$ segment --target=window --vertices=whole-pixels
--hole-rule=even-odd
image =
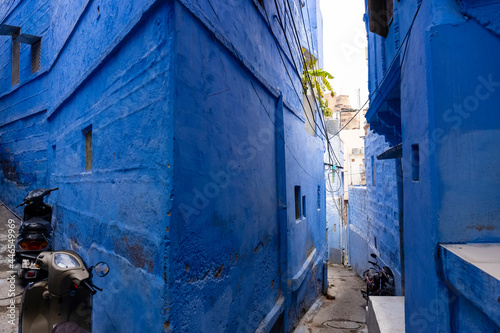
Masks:
[[[18,35],[15,41],[18,43],[22,43],[30,45],[31,61],[31,74],[32,74],[40,70],[41,47],[41,37],[23,33]]]
[[[372,171],[372,186],[376,186],[376,179],[375,164],[375,160],[374,156],[371,157]]]
[[[317,209],[320,210],[321,208],[321,187],[319,184],[317,187]]]
[[[41,41],[38,41],[37,43],[31,46],[31,74],[32,74],[40,70],[41,54]]]
[[[15,41],[20,34],[20,29],[18,29],[12,36],[12,67],[11,86],[14,86],[20,83],[20,43]]]
[[[306,195],[302,196],[302,216],[305,217],[306,217],[306,196],[304,196]]]
[[[301,213],[301,193],[300,186],[295,186],[294,190],[295,192],[295,217],[296,219],[300,219],[302,214]]]
[[[11,36],[11,56],[12,60],[11,67],[11,86],[14,86],[20,83],[20,42],[17,38],[21,35],[21,31],[20,27],[4,24],[0,24],[0,35]]]
[[[368,0],[369,27],[370,31],[385,38],[388,33],[390,24],[392,23],[393,13],[393,0]]]
[[[84,151],[84,159],[85,171],[90,171],[92,170],[93,158],[92,135],[92,126],[89,126],[83,131],[85,144]]]
[[[412,150],[411,157],[411,166],[412,170],[411,172],[413,181],[419,181],[419,163],[420,165],[419,156],[419,144],[415,144],[411,146]]]

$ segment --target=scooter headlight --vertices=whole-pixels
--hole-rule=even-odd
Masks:
[[[72,256],[64,253],[56,253],[54,256],[54,262],[57,267],[62,268],[75,268],[80,267],[80,265],[76,259]]]

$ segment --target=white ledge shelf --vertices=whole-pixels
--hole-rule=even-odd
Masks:
[[[441,244],[439,249],[440,253],[442,270],[444,280],[448,283],[490,318],[496,325],[500,326],[500,288],[500,243],[468,243],[466,244]]]

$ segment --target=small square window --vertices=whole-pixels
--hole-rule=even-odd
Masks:
[[[320,210],[321,208],[321,187],[319,184],[317,187],[317,209]]]
[[[372,186],[376,186],[376,173],[375,164],[375,160],[374,156],[371,156],[372,172]]]
[[[55,168],[56,160],[56,145],[52,145],[52,164],[53,168]]]
[[[294,187],[295,197],[295,217],[296,219],[300,219],[301,215],[301,193],[300,186],[296,186]]]
[[[41,56],[41,41],[39,41],[39,42],[31,46],[31,74],[32,74],[40,70]]]
[[[305,217],[306,217],[306,196],[304,196],[306,195],[302,196],[302,216]]]
[[[12,56],[12,61],[11,86],[14,86],[20,83],[20,50],[21,46],[20,43],[15,41],[15,40],[20,34],[20,29],[18,29],[18,31],[13,34],[12,37],[12,48],[11,52]]]
[[[85,144],[84,155],[85,171],[91,171],[92,169],[93,161],[93,157],[92,136],[92,128],[90,125],[90,127],[83,131]]]
[[[415,144],[411,146],[412,150],[411,158],[412,176],[412,180],[415,181],[419,181],[419,163],[420,165],[419,156],[419,144]]]

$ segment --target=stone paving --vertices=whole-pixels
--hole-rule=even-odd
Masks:
[[[366,308],[366,301],[361,295],[360,290],[367,288],[362,279],[351,270],[340,265],[329,265],[328,270],[329,291],[328,294],[335,296],[335,299],[328,299],[322,295],[303,318],[294,332],[297,333],[366,333],[367,329],[365,324]]]
[[[14,294],[19,296],[22,292],[22,287],[17,278],[10,279],[14,273],[11,270],[9,259],[9,240],[13,240],[11,235],[9,239],[9,229],[14,229],[11,232],[12,235],[17,236],[19,226],[21,222],[20,218],[16,216],[0,202],[0,289],[0,333],[11,333],[18,332],[19,308],[21,297],[10,297]],[[9,307],[13,301],[15,305],[15,310],[13,314]],[[15,245],[15,236],[13,239]],[[14,284],[10,284],[12,280]],[[15,291],[13,287],[15,285]]]

